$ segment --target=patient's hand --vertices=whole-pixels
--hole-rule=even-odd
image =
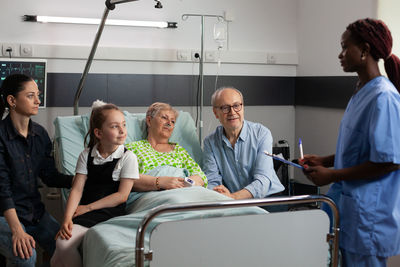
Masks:
[[[162,176],[160,177],[159,178],[159,184],[161,189],[167,189],[165,190],[172,189],[180,188],[184,187],[184,178],[176,177]]]
[[[195,181],[195,186],[204,186],[204,182],[202,178],[198,175],[193,175],[189,177],[191,179]]]
[[[234,198],[231,194],[231,192],[223,185],[220,185],[216,186],[212,189],[215,191],[222,194],[232,198]]]

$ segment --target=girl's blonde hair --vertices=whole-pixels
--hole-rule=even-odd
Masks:
[[[114,110],[121,111],[116,105],[109,103],[104,103],[103,105],[99,105],[92,108],[91,116],[90,117],[89,128],[88,132],[85,136],[84,143],[84,145],[92,149],[99,141],[97,137],[96,137],[94,133],[94,129],[101,129],[101,128],[103,124],[106,119],[106,116],[105,111]],[[87,142],[88,136],[89,138],[89,142]]]

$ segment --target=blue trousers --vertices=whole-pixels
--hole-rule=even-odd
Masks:
[[[342,267],[386,267],[387,265],[387,259],[388,258],[371,255],[362,255],[349,252],[343,249],[341,249],[342,257]]]
[[[46,211],[38,223],[34,225],[22,226],[26,232],[34,238],[35,242],[41,246],[51,257],[55,249],[55,236],[58,231],[60,227],[57,221],[49,214]],[[12,234],[7,222],[3,216],[0,216],[0,254],[6,258],[7,262],[7,267],[15,266],[28,267],[34,267],[36,262],[36,250],[33,250],[33,256],[28,259],[22,259],[18,256],[14,256],[12,246]]]

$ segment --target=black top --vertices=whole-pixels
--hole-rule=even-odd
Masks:
[[[87,168],[88,172],[81,200],[80,201],[80,205],[87,205],[114,193],[118,192],[120,181],[113,181],[112,174],[120,158],[113,159],[113,161],[107,162],[101,165],[93,165],[93,158],[91,155],[92,149],[90,149],[88,155]],[[101,222],[103,222],[113,217],[125,215],[126,213],[125,208],[126,204],[125,202],[114,207],[100,209],[91,211],[74,218],[72,223],[81,225],[89,228]],[[125,148],[124,153],[128,150]]]
[[[59,173],[55,167],[54,159],[51,154],[52,150],[52,143],[45,129],[41,126],[30,119],[27,138],[19,134],[12,123],[9,114],[4,120],[0,121],[0,216],[8,209],[15,208],[19,219],[22,223],[28,225],[35,224],[42,216],[45,210],[38,188],[38,176],[48,187],[71,187],[72,176]]]

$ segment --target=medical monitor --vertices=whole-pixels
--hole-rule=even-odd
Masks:
[[[41,92],[40,97],[41,102],[40,107],[46,107],[46,92],[47,72],[46,65],[47,61],[42,59],[14,59],[0,58],[0,86],[5,78],[10,75],[15,73],[24,74],[29,76],[33,78],[37,84],[40,92]]]

